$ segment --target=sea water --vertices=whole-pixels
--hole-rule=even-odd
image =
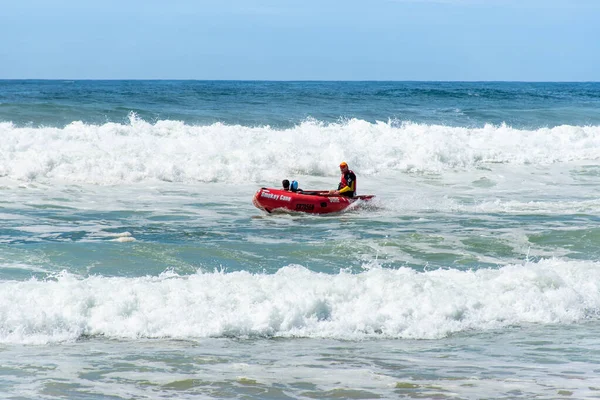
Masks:
[[[598,398],[600,392],[600,83],[282,82],[122,81],[0,81],[0,399],[252,398],[257,399],[426,398]],[[250,200],[259,187],[279,187],[283,178],[298,180],[302,189],[336,189],[341,161],[346,161],[358,176],[358,193],[377,195],[371,203],[336,215],[264,214]]]

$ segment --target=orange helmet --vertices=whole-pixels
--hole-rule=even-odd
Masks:
[[[348,164],[345,162],[341,162],[339,166],[340,168],[344,168],[348,167]]]

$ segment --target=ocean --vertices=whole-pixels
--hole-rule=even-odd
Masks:
[[[600,83],[422,82],[65,81],[0,81],[0,399],[359,399],[600,398]],[[252,206],[252,196],[260,187],[280,187],[282,179],[297,180],[303,189],[337,189],[340,161],[346,161],[357,176],[357,193],[376,195],[369,206],[338,214],[267,214]]]

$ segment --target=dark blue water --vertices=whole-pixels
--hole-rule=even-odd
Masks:
[[[13,123],[18,126],[46,126],[63,127],[75,120],[90,124],[103,124],[107,122],[127,122],[131,111],[150,123],[159,120],[176,120],[195,125],[206,125],[218,122],[248,126],[268,125],[277,128],[290,127],[308,119],[331,122],[354,118],[369,121],[405,121],[452,126],[480,127],[486,124],[506,124],[516,128],[532,129],[562,125],[600,125],[600,83],[530,83],[508,82],[276,82],[254,81],[74,81],[0,80],[0,121]]]

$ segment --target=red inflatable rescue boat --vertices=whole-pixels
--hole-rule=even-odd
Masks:
[[[339,212],[344,210],[357,201],[370,201],[375,195],[367,195],[351,197],[333,195],[329,195],[327,191],[299,191],[295,192],[281,189],[265,188],[260,188],[253,197],[253,204],[258,208],[270,213],[280,211],[287,212],[291,211],[320,214]]]

